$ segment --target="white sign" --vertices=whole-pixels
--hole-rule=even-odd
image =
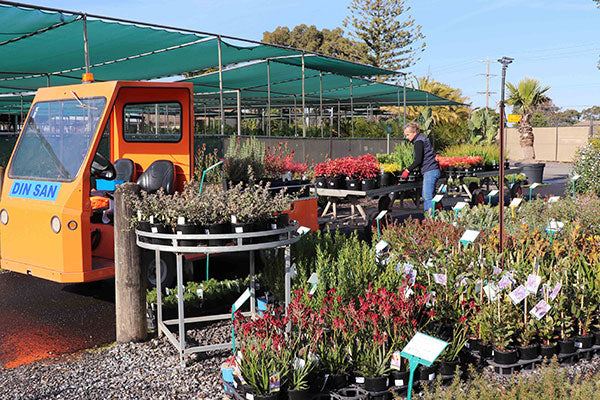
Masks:
[[[297,233],[301,235],[308,233],[311,229],[307,227],[303,226],[301,226],[297,229]]]
[[[387,214],[388,210],[383,210],[377,215],[376,220],[380,220],[382,218]]]
[[[446,347],[448,343],[439,339],[417,332],[413,338],[409,341],[402,351],[402,353],[416,357],[429,363],[433,363],[436,359]]]
[[[436,202],[440,202],[443,198],[443,195],[436,195],[432,200],[432,201],[438,203]]]
[[[453,209],[456,210],[461,210],[469,204],[465,202],[458,202],[454,207]]]
[[[513,198],[509,206],[512,207],[519,207],[521,204],[523,200],[522,198]]]
[[[472,230],[466,230],[460,239],[460,243],[461,242],[473,243],[479,235],[480,231]]]
[[[553,196],[549,198],[548,201],[549,204],[557,202],[560,198],[560,196]]]
[[[538,187],[540,185],[538,184],[540,183],[537,182],[533,183],[530,187],[530,189],[534,189]]]
[[[547,314],[551,307],[549,304],[548,304],[543,300],[542,300],[536,304],[530,311],[530,314],[534,316],[537,320],[539,320],[544,316]]]
[[[573,181],[575,181],[579,179],[580,177],[580,175],[578,174],[576,174],[572,176],[571,179]]]
[[[244,303],[249,299],[251,295],[250,288],[247,288],[242,294],[236,301],[233,305],[232,307],[232,311],[234,312],[241,308]]]
[[[317,284],[318,284],[318,274],[315,272],[313,272],[309,278],[307,282],[314,285]]]
[[[488,197],[492,197],[497,195],[499,192],[499,190],[493,190],[488,193]]]
[[[529,295],[529,293],[525,287],[526,286],[520,285],[508,295],[514,305],[518,304]]]
[[[376,254],[377,253],[381,253],[386,250],[389,246],[389,245],[386,241],[382,240],[380,241],[379,241],[375,247]]]
[[[549,232],[558,232],[564,227],[564,223],[559,221],[551,220],[548,224],[546,228],[546,231]]]

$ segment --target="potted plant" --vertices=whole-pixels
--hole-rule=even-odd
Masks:
[[[316,370],[317,364],[316,360],[310,356],[309,352],[305,351],[303,355],[297,354],[293,357],[292,366],[289,371],[289,377],[288,398],[291,400],[309,400],[313,397],[309,386],[309,379],[311,374]]]
[[[514,323],[518,317],[514,312],[511,312],[514,308],[507,296],[502,300],[497,300],[497,312],[494,317],[494,328],[492,332],[492,343],[494,347],[494,362],[501,365],[506,365],[515,364],[517,361],[517,350],[513,347]]]
[[[517,348],[520,360],[532,360],[537,358],[541,352],[538,344],[533,342],[535,336],[538,330],[538,327],[535,319],[529,318],[530,319],[524,318],[526,319],[518,324],[517,335],[518,344]]]
[[[449,344],[444,350],[440,356],[441,365],[440,366],[440,373],[445,376],[450,376],[455,375],[457,366],[459,365],[459,353],[464,347],[467,341],[467,334],[469,329],[467,324],[467,320],[465,316],[461,316],[453,328],[450,340],[448,340]]]
[[[327,185],[328,179],[331,173],[330,170],[330,166],[329,162],[325,162],[321,163],[317,163],[314,167],[315,184],[317,188],[327,188],[328,184]]]
[[[281,380],[288,376],[289,362],[289,352],[285,352],[280,344],[274,343],[271,338],[259,340],[255,337],[256,341],[250,339],[241,349],[242,357],[239,361],[239,368],[242,376],[251,388],[254,399],[259,400],[277,400],[281,389],[284,384]]]
[[[377,340],[361,340],[359,350],[356,354],[356,370],[364,379],[364,389],[370,392],[378,392],[385,391],[388,387],[389,380],[388,377],[390,370],[390,362],[391,352],[386,346],[382,337]]]
[[[540,355],[548,360],[558,353],[558,347],[556,343],[557,336],[556,333],[556,320],[551,309],[539,322],[538,327],[538,332],[539,336],[542,341],[540,348]]]
[[[381,172],[381,186],[383,187],[395,185],[397,180],[395,175],[400,171],[400,167],[397,163],[391,162],[393,163],[386,163],[380,164]]]

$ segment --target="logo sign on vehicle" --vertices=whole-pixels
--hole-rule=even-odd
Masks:
[[[14,180],[8,195],[10,197],[51,201],[55,201],[62,184],[53,182],[34,181],[26,180]]]
[[[507,117],[508,122],[513,123],[517,123],[521,121],[522,117],[521,115],[517,114],[508,114]]]

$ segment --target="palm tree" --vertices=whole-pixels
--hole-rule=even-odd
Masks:
[[[518,130],[520,137],[520,143],[523,153],[523,159],[531,161],[535,158],[533,129],[530,122],[531,117],[537,107],[549,100],[545,93],[550,89],[549,85],[543,88],[538,80],[530,78],[523,78],[516,87],[510,83],[506,83],[509,93],[506,103],[513,106],[513,111],[522,115]]]

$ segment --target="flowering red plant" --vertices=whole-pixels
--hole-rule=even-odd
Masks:
[[[436,154],[436,160],[440,164],[440,168],[445,169],[449,167],[470,167],[480,165],[484,162],[481,156],[474,156],[452,157],[444,157]]]
[[[279,177],[285,173],[290,172],[296,176],[302,176],[308,168],[308,163],[295,162],[293,161],[294,151],[288,148],[288,143],[279,142],[277,147],[266,146],[264,161],[265,166],[265,170],[268,175],[275,177]]]

